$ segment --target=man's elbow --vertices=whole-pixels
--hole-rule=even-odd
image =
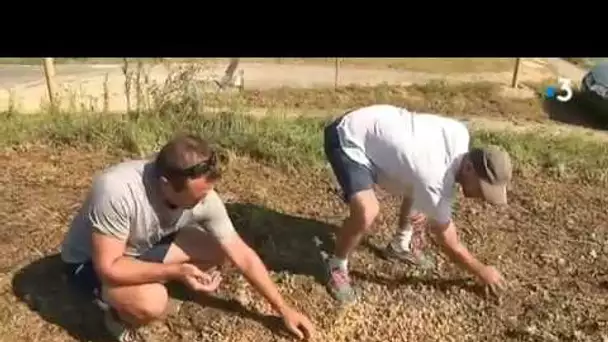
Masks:
[[[112,262],[100,263],[95,263],[95,269],[99,278],[102,282],[106,284],[117,285],[121,282],[121,277],[117,269],[116,265],[116,261]]]

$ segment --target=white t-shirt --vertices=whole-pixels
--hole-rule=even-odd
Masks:
[[[389,105],[374,105],[356,110],[347,114],[337,128],[343,150],[352,160],[368,167],[376,177],[376,184],[395,195],[409,195],[413,200],[413,209],[419,210],[440,223],[447,223],[451,218],[451,207],[455,189],[455,176],[462,158],[469,148],[470,135],[467,128],[462,122],[438,115],[410,112],[405,109]]]

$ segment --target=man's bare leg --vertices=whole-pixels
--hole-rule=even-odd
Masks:
[[[371,230],[371,227],[379,211],[379,205],[373,189],[357,192],[351,199],[349,205],[350,213],[343,223],[342,227],[337,235],[336,244],[334,254],[329,261],[329,269],[330,277],[329,286],[334,296],[340,301],[344,303],[352,302],[355,298],[348,275],[348,258],[351,253],[356,247],[365,233]]]
[[[412,199],[408,196],[404,196],[399,211],[399,219],[396,233],[386,249],[386,257],[393,257],[411,263],[417,263],[415,256],[412,252],[412,237],[414,233],[412,222],[412,218],[419,214],[411,210],[412,204]]]
[[[131,328],[136,328],[147,324],[155,320],[164,318],[168,310],[169,297],[165,285],[158,283],[133,286],[110,286],[106,284],[102,287],[104,301],[108,303],[119,317],[110,317],[110,311],[106,316],[106,324],[111,333],[120,341],[128,339],[121,339],[127,328],[117,321],[113,321],[119,319]],[[175,241],[171,245],[162,263],[193,263],[203,271],[207,271],[212,268],[223,265],[226,259],[219,247],[212,239],[203,232],[189,228],[179,233]]]
[[[396,237],[399,237],[404,244],[409,245],[413,231],[410,216],[417,214],[411,210],[412,205],[412,201],[410,197],[405,196],[403,199],[400,207],[399,218]]]
[[[396,233],[391,241],[385,249],[385,256],[389,258],[394,258],[416,265],[421,265],[425,268],[431,268],[434,266],[432,261],[426,258],[423,252],[424,247],[419,244],[425,237],[419,235],[425,233],[421,230],[415,230],[414,226],[425,224],[426,219],[424,215],[411,209],[412,203],[411,198],[406,196],[403,200],[400,209],[399,218],[399,222]]]

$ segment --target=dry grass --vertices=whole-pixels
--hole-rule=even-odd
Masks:
[[[379,103],[388,103],[405,107],[411,110],[462,116],[477,116],[523,120],[527,119],[538,120],[547,119],[547,114],[543,112],[542,101],[540,93],[534,98],[506,98],[501,95],[503,87],[496,84],[481,82],[456,85],[440,82],[431,82],[423,85],[395,86],[382,85],[378,86],[349,86],[327,89],[318,88],[312,89],[290,88],[281,88],[266,90],[246,90],[237,94],[210,96],[206,98],[206,105],[213,107],[224,107],[234,104],[246,108],[296,109],[320,110],[337,114],[344,110]]]
[[[332,248],[331,232],[347,212],[337,197],[321,151],[321,129],[327,118],[283,118],[268,116],[259,118],[231,113],[201,113],[212,99],[199,97],[187,79],[180,87],[178,81],[161,86],[150,100],[152,113],[139,107],[128,115],[76,115],[57,112],[25,117],[6,112],[0,131],[0,163],[4,171],[0,177],[0,217],[4,223],[0,231],[0,334],[2,341],[105,341],[98,311],[71,293],[59,275],[60,265],[56,253],[70,220],[88,188],[93,173],[128,156],[145,155],[159,147],[176,129],[202,133],[222,146],[226,175],[217,188],[223,197],[229,198],[228,211],[245,240],[261,255],[283,293],[317,323],[322,341],[601,341],[608,326],[608,256],[607,199],[599,189],[607,186],[608,152],[605,143],[567,135],[554,136],[474,131],[475,144],[495,142],[510,151],[515,161],[516,176],[509,207],[497,210],[473,201],[460,201],[455,214],[464,242],[484,260],[497,265],[513,285],[499,303],[485,297],[467,276],[439,256],[437,274],[430,274],[376,257],[396,224],[397,199],[381,195],[382,212],[373,235],[356,252],[351,262],[355,281],[362,295],[360,303],[347,310],[338,310],[319,280],[322,269],[315,237],[324,242],[323,250]],[[228,274],[217,296],[197,303],[176,288],[175,295],[186,301],[179,313],[144,330],[155,341],[288,341],[263,300],[237,274]],[[405,90],[423,98],[417,108],[441,109],[448,114],[462,112],[476,113],[509,111],[524,114],[527,105],[508,107],[513,100],[501,98],[486,88],[467,89],[433,85],[428,88]],[[297,103],[325,108],[380,100],[373,89],[356,88],[347,100],[321,99],[326,92],[247,93],[229,99],[236,110],[283,100],[283,107]],[[384,94],[402,94],[404,89],[385,89]]]
[[[514,64],[514,59],[504,58],[340,58],[340,65],[353,67],[386,68],[433,73],[465,73],[488,72],[501,72],[513,70]],[[242,62],[269,63],[334,65],[336,58],[242,58]],[[73,63],[118,64],[122,63],[122,59],[118,58],[55,58],[56,63]],[[0,58],[0,64],[41,64],[40,58]],[[170,58],[176,62],[205,61],[214,61],[228,64],[228,58]],[[153,58],[142,59],[149,64],[158,60]]]

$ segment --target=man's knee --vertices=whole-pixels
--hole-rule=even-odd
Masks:
[[[194,261],[197,267],[203,271],[207,271],[211,269],[216,269],[220,270],[229,265],[230,264],[230,260],[226,254],[222,251],[219,247],[217,251],[208,252],[206,255],[206,260]]]
[[[179,233],[164,259],[164,263],[183,263],[187,262],[199,265],[207,265],[207,269],[214,266],[221,266],[228,262],[227,256],[217,241],[206,232],[195,229],[185,229]]]
[[[103,299],[112,307],[117,311],[122,318],[134,324],[145,324],[154,320],[163,318],[166,313],[169,299],[167,289],[161,284],[146,284],[145,285],[118,287],[112,287],[104,286],[103,295]]]
[[[373,224],[380,211],[379,203],[376,197],[373,189],[358,192],[350,198],[349,205],[350,203],[350,215],[349,219],[353,222],[353,225],[362,231],[370,231]]]

